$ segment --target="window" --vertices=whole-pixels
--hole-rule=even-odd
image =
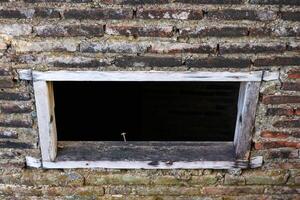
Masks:
[[[40,72],[34,71],[32,74],[36,103],[43,168],[85,168],[90,167],[113,168],[158,168],[162,169],[173,168],[210,168],[221,169],[254,167],[261,165],[261,158],[249,160],[252,133],[254,125],[256,108],[261,80],[273,80],[277,78],[278,74],[258,71],[254,72],[163,72],[151,71],[147,72],[135,71],[102,72],[80,71],[56,71]]]

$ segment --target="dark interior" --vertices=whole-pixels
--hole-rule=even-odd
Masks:
[[[239,88],[239,82],[129,82],[54,82],[55,110],[58,140],[63,141],[124,141],[121,133],[125,132],[127,141],[232,141],[234,136]]]

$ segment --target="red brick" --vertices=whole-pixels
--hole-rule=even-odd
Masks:
[[[122,35],[126,36],[143,37],[171,37],[174,35],[173,28],[172,26],[168,26],[158,27],[150,26],[144,27],[140,26],[122,25],[117,26],[113,25],[107,25],[106,28],[106,33],[110,35]]]
[[[284,44],[258,44],[244,43],[241,43],[237,44],[223,44],[225,45],[220,44],[220,52],[221,54],[232,53],[275,53],[284,52],[286,49],[286,45]]]
[[[181,58],[173,57],[164,57],[144,56],[123,56],[125,57],[120,57],[116,58],[115,63],[116,66],[119,67],[177,67],[182,65],[182,61]]]
[[[262,133],[261,131],[261,137],[267,138],[271,138],[282,139],[289,137],[289,134],[288,133],[280,132],[267,131],[263,131]]]
[[[249,30],[249,36],[270,36],[272,32],[273,31],[269,28],[265,27],[250,27]]]
[[[275,12],[271,11],[266,11],[268,10],[263,11],[251,10],[239,10],[231,9],[228,9],[224,10],[218,10],[208,11],[207,16],[207,17],[212,19],[229,20],[255,20],[260,21],[273,20],[275,19],[277,14]]]
[[[203,14],[202,10],[196,10],[168,9],[139,9],[138,11],[137,9],[137,13],[136,17],[140,19],[171,19],[190,20],[199,20],[203,18]]]
[[[300,83],[293,83],[285,82],[283,83],[282,84],[281,90],[282,88],[282,90],[293,91],[300,91]]]
[[[292,96],[276,95],[271,95],[269,96],[264,96],[262,100],[263,103],[266,104],[279,104],[296,103],[300,103],[300,96]]]
[[[67,19],[88,19],[92,20],[111,19],[131,19],[133,14],[133,12],[131,9],[127,9],[121,8],[123,9],[88,9],[90,10],[71,9],[64,12],[64,17]]]
[[[282,116],[289,116],[294,114],[294,109],[290,108],[268,108],[266,114],[268,116],[277,116],[275,115]]]
[[[300,57],[294,56],[296,57],[284,57],[266,58],[260,58],[255,60],[254,62],[254,66],[295,66],[300,65]]]
[[[103,25],[70,25],[66,26],[50,25],[46,25],[44,26],[35,26],[34,30],[38,36],[44,37],[48,37],[50,36],[54,37],[73,36],[87,36],[85,37],[94,36],[103,36],[104,32],[103,27]]]
[[[280,148],[287,147],[291,148],[295,148],[299,149],[300,147],[300,142],[296,142],[282,141],[269,141],[267,142],[259,142],[255,143],[255,149],[260,150],[265,149]]]
[[[295,111],[295,115],[300,115],[300,108],[296,108]]]
[[[209,58],[191,59],[187,59],[186,61],[186,65],[189,67],[199,67],[199,68],[203,67],[214,68],[212,67],[219,68],[245,68],[250,67],[251,63],[252,62],[248,59],[233,58],[215,57],[211,57]]]
[[[284,121],[278,121],[273,124],[274,127],[287,128],[300,128],[300,120],[286,120]]]
[[[149,48],[149,52],[154,53],[197,53],[212,53],[216,52],[217,46],[214,47],[210,45],[202,44],[198,44],[180,43],[163,43],[162,42],[158,43],[152,44],[150,50]]]
[[[290,70],[288,73],[288,78],[291,79],[300,79],[300,70]]]
[[[199,29],[195,28],[184,28],[180,30],[179,31],[180,36],[183,37],[237,37],[248,36],[248,28],[246,27],[200,27]]]

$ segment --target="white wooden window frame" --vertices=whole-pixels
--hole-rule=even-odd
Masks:
[[[257,167],[262,165],[262,158],[260,157],[249,159],[250,153],[252,133],[253,132],[256,109],[261,81],[278,80],[279,73],[275,72],[251,71],[253,72],[188,72],[166,71],[49,71],[43,72],[26,70],[19,71],[20,79],[33,80],[34,93],[36,106],[41,153],[41,163],[44,168],[92,168],[96,167],[105,168],[123,168],[128,169],[133,168],[156,169],[172,169],[176,168],[195,169],[204,168],[221,169],[242,168]],[[55,81],[191,81],[240,82],[240,88],[238,102],[238,109],[234,139],[233,143],[223,142],[226,145],[233,145],[235,158],[227,161],[209,160],[201,160],[188,162],[179,160],[173,163],[159,162],[154,165],[149,164],[150,160],[140,161],[132,161],[122,160],[116,161],[104,160],[68,160],[60,161],[56,160],[57,156],[57,137],[55,121],[53,88],[51,84]],[[78,146],[86,144],[78,142]],[[203,142],[203,144],[208,146],[211,144]],[[70,145],[67,142],[66,146]],[[221,146],[221,143],[216,144]]]

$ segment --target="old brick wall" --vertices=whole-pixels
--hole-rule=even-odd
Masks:
[[[227,199],[300,199],[300,159],[299,154],[300,142],[300,42],[300,0],[294,0],[67,0],[0,0],[0,174],[0,199],[137,199],[142,200]],[[39,70],[164,70],[186,70],[239,71],[262,70],[280,71],[280,80],[262,83],[251,156],[263,155],[264,161],[262,168],[238,171],[216,170],[54,170],[28,169],[25,165],[25,156],[40,157],[37,130],[37,124],[32,85],[31,81],[23,81],[18,78],[17,69],[30,69]]]

